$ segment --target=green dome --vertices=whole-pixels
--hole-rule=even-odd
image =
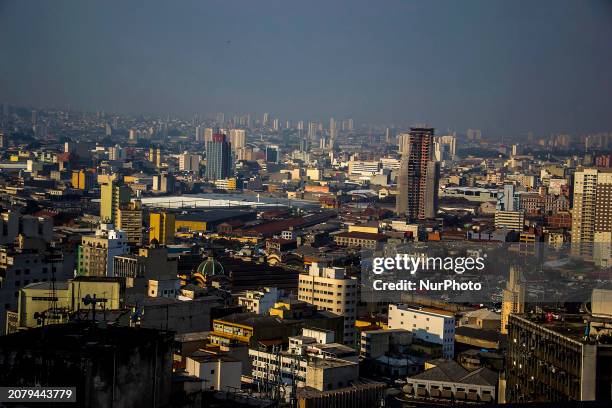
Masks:
[[[199,265],[195,273],[199,273],[204,276],[212,276],[223,275],[225,274],[224,269],[221,263],[216,260],[212,257],[209,257]]]

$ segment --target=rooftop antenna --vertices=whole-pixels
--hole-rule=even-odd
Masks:
[[[96,311],[96,304],[99,303],[105,303],[106,299],[102,298],[98,299],[95,294],[92,296],[88,294],[83,298],[82,299],[83,302],[86,306],[91,305],[92,307],[92,323],[96,321],[95,317]]]

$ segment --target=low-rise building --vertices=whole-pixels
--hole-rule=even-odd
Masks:
[[[246,311],[262,315],[267,315],[269,311],[274,305],[274,304],[280,300],[282,293],[279,289],[272,287],[265,287],[260,290],[247,290],[244,295],[238,297],[238,304],[244,307]]]
[[[470,371],[464,368],[456,362],[451,360],[434,361],[430,368],[419,374],[414,375],[407,378],[407,384],[404,388],[407,398],[413,401],[424,401],[441,404],[447,404],[459,401],[474,403],[495,403],[498,399],[497,393],[498,385],[498,373],[485,367]]]

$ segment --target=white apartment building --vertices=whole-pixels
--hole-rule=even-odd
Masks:
[[[450,359],[454,358],[455,320],[454,314],[450,312],[440,310],[425,308],[415,308],[401,304],[390,304],[388,311],[388,325],[389,329],[402,329],[412,331],[413,338],[441,345],[444,358]]]
[[[204,351],[200,351],[186,358],[186,370],[188,374],[199,378],[202,382],[202,390],[231,391],[235,391],[241,387],[241,379],[242,365],[241,361],[227,355],[219,354]]]
[[[349,175],[365,175],[363,176],[377,174],[380,169],[380,161],[352,161],[352,160],[348,162],[348,171]]]
[[[314,305],[320,310],[325,310],[344,317],[344,344],[354,346],[357,340],[356,337],[355,322],[357,314],[358,290],[357,286],[358,282],[356,277],[347,277],[345,268],[331,267],[322,266],[317,263],[313,263],[310,267],[308,274],[299,274],[298,299]]]
[[[238,304],[244,307],[249,312],[263,315],[267,315],[271,307],[273,307],[275,303],[279,301],[282,295],[282,291],[274,287],[265,287],[260,290],[247,290],[244,295],[238,297]]]
[[[296,387],[315,387],[314,382],[307,379],[314,378],[319,371],[323,369],[326,378],[336,378],[334,387],[348,386],[349,382],[357,379],[359,371],[358,365],[359,359],[357,352],[352,348],[334,342],[334,333],[331,331],[313,328],[304,328],[301,336],[289,337],[289,347],[287,351],[249,349],[249,355],[252,365],[252,376],[255,382],[266,383],[275,383],[285,385],[281,389],[287,400],[291,395],[291,384],[295,383]],[[335,382],[329,380],[325,383]]]

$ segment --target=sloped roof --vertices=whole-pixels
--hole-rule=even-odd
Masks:
[[[455,361],[449,360],[440,363],[436,366],[421,373],[410,377],[412,379],[446,382],[491,386],[496,386],[498,379],[498,374],[488,368],[483,367],[471,372],[464,368]]]

